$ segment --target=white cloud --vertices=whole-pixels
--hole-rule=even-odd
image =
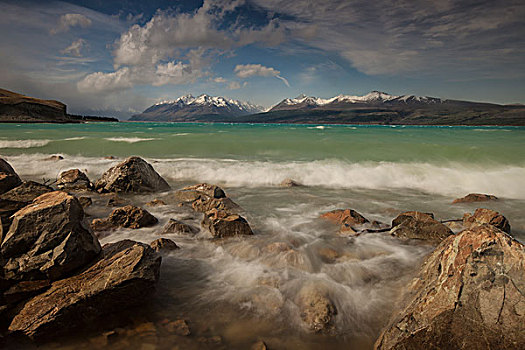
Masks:
[[[286,86],[290,87],[289,82],[285,78],[281,76],[279,71],[271,67],[267,67],[260,64],[247,64],[243,65],[237,65],[234,69],[234,71],[238,77],[243,78],[247,78],[255,76],[270,77],[275,77],[283,81]]]
[[[132,86],[132,76],[131,69],[127,67],[124,67],[116,71],[110,73],[96,72],[88,75],[82,80],[78,82],[77,86],[80,92],[90,92],[113,91],[120,90],[124,88],[128,88]]]
[[[82,57],[82,53],[81,52],[83,48],[87,47],[87,42],[83,39],[80,38],[72,42],[70,46],[61,51],[62,54],[77,57]]]
[[[228,85],[228,89],[233,90],[239,89],[241,88],[241,84],[239,82],[235,81],[231,81]]]
[[[92,23],[91,19],[90,19],[85,16],[81,14],[75,13],[69,13],[61,16],[56,27],[50,30],[51,35],[69,31],[69,28],[79,26],[77,27],[85,28],[90,27]]]
[[[221,77],[217,77],[211,80],[214,82],[217,83],[225,83],[228,81],[225,78]]]

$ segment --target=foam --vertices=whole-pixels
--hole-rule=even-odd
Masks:
[[[53,141],[51,140],[39,140],[30,139],[26,140],[0,140],[0,148],[30,148],[43,147]]]

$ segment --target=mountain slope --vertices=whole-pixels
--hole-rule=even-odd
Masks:
[[[197,97],[190,95],[183,96],[173,101],[165,101],[154,105],[148,108],[142,113],[131,117],[130,120],[135,121],[170,121],[177,122],[200,121],[213,121],[225,118],[233,118],[262,112],[264,108],[249,103],[222,97],[214,97],[204,94]]]

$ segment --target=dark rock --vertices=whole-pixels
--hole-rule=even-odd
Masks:
[[[64,157],[60,155],[53,155],[49,157],[44,159],[46,161],[59,161],[64,159]]]
[[[298,305],[301,312],[301,317],[308,329],[316,333],[332,333],[335,328],[334,323],[337,310],[332,301],[320,290],[313,286],[305,286],[299,293]]]
[[[486,224],[465,230],[444,240],[426,260],[420,270],[418,278],[412,283],[407,304],[385,329],[376,343],[376,349],[515,349],[522,348],[525,343],[525,296],[523,292],[525,285],[524,263],[525,259],[525,247],[504,232],[491,225]]]
[[[86,174],[78,169],[71,169],[66,171],[65,171],[60,174],[57,182],[57,186],[59,189],[78,190],[89,190],[93,188],[93,184],[90,181]]]
[[[80,203],[84,209],[88,207],[93,203],[91,198],[83,196],[84,197],[78,197],[78,199]]]
[[[186,321],[181,319],[182,320],[178,320],[172,321],[167,320],[164,325],[165,328],[169,333],[181,336],[189,336],[191,333],[190,329],[187,322]]]
[[[34,281],[22,281],[12,286],[6,291],[3,294],[3,298],[6,304],[14,304],[18,302],[29,298],[40,293],[49,287],[51,284],[49,280],[38,280]]]
[[[498,200],[497,196],[491,195],[474,193],[470,193],[472,194],[469,194],[464,197],[455,199],[451,204],[464,203],[481,202]]]
[[[433,214],[414,211],[410,211],[401,214],[392,221],[392,228],[390,231],[391,235],[401,238],[424,240],[436,244],[454,233],[447,226],[434,219]]]
[[[8,162],[1,158],[0,159],[0,173],[11,174],[17,175],[15,171],[12,167]]]
[[[240,235],[254,235],[247,221],[242,217],[236,214],[231,214],[225,211],[221,211],[214,209],[206,213],[202,222],[202,226],[210,231],[213,237],[218,238],[230,237]]]
[[[489,224],[494,226],[510,234],[510,224],[508,220],[502,215],[500,213],[489,209],[479,208],[475,210],[474,214],[465,213],[463,219],[463,227],[468,228],[484,224]]]
[[[131,157],[106,171],[99,180],[95,183],[96,190],[100,192],[145,192],[166,191],[171,188],[166,181],[154,170],[152,166],[141,158],[137,157]]]
[[[32,339],[39,340],[56,339],[61,335],[69,333],[74,330],[84,330],[103,326],[107,326],[107,319],[114,317],[131,306],[143,302],[154,289],[159,276],[161,259],[148,245],[128,240],[104,245],[102,256],[91,266],[79,274],[53,283],[50,289],[28,301],[21,310],[14,318],[9,327],[10,332],[21,332]]]
[[[76,198],[62,191],[56,191],[41,195],[29,205],[16,212],[13,216],[13,222],[3,240],[0,251],[5,261],[3,268],[3,277],[7,280],[55,280],[63,277],[92,261],[101,250],[99,242],[89,229],[83,224],[84,214],[82,207]]]
[[[175,233],[176,234],[193,234],[198,232],[198,229],[192,226],[179,221],[174,219],[170,219],[166,225],[164,227],[162,233],[167,234]]]
[[[0,159],[0,195],[20,185],[22,181],[8,162],[1,158]]]
[[[155,250],[156,252],[167,251],[165,252],[180,249],[175,242],[169,239],[164,238],[160,238],[150,243],[151,248]]]
[[[91,226],[96,231],[103,231],[121,227],[135,229],[152,226],[158,223],[157,219],[147,211],[141,208],[130,205],[113,210],[107,219],[94,219]]]
[[[106,206],[111,207],[119,207],[124,206],[129,204],[129,202],[125,199],[122,198],[115,194],[112,194],[110,198],[108,200]]]
[[[288,187],[286,188],[295,187],[302,187],[303,185],[293,180],[294,179],[287,178],[281,182],[279,186],[282,187]]]
[[[193,210],[204,213],[213,209],[224,211],[231,213],[235,213],[241,210],[240,206],[235,203],[234,201],[229,198],[218,198],[201,197],[192,202],[192,206]]]
[[[225,198],[226,196],[225,192],[219,187],[215,185],[211,185],[206,183],[201,183],[203,184],[199,184],[185,187],[181,190],[175,192],[174,196],[182,201],[193,201],[203,195],[212,198],[220,199],[221,198]]]

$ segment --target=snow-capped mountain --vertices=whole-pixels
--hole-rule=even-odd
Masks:
[[[371,105],[386,104],[390,105],[397,104],[432,104],[441,103],[444,101],[438,98],[417,96],[413,95],[393,95],[383,92],[377,91],[373,91],[363,96],[343,95],[339,95],[331,98],[325,99],[309,96],[303,94],[295,98],[291,99],[287,98],[271,108],[271,111],[284,110],[292,110],[306,108],[312,108],[324,106],[327,107],[342,107],[346,104],[352,105],[361,104]]]
[[[169,121],[196,121],[205,118],[212,122],[214,118],[231,117],[236,117],[263,112],[264,108],[250,103],[223,97],[215,97],[204,94],[196,97],[189,95],[181,96],[175,100],[159,102],[148,108],[141,114],[133,116],[130,120]]]

